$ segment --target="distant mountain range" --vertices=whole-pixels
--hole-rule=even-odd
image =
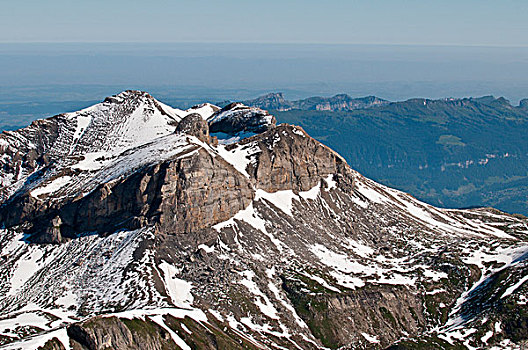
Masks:
[[[522,100],[518,106],[511,105],[508,100],[491,96],[457,99],[453,98],[434,100],[417,98],[399,102],[391,102],[375,97],[353,98],[347,95],[338,95],[331,97],[313,97],[296,101],[287,101],[281,93],[271,93],[253,100],[243,101],[247,105],[268,109],[281,122],[300,125],[318,140],[324,142],[344,156],[352,167],[377,181],[405,191],[431,204],[447,207],[460,207],[491,206],[513,213],[528,215],[528,99]]]
[[[245,104],[264,109],[269,110],[289,111],[290,110],[314,110],[337,111],[345,111],[361,109],[390,103],[390,102],[374,96],[369,96],[361,98],[353,98],[345,94],[339,94],[329,98],[321,97],[312,97],[300,100],[292,101],[286,100],[282,93],[271,93],[252,100],[242,101]]]

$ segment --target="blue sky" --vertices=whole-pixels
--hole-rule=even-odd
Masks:
[[[528,0],[362,0],[323,1],[303,0],[278,0],[256,1],[228,0],[221,1],[117,0],[31,0],[17,1],[0,0],[0,42],[198,42],[311,43],[386,44],[436,45],[528,46]]]

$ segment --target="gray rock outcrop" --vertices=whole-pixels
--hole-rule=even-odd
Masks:
[[[200,114],[195,113],[191,113],[182,119],[177,126],[176,131],[197,137],[201,141],[208,143],[210,142],[209,129],[208,123],[204,120]]]

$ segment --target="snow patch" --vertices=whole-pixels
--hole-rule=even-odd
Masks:
[[[515,284],[507,289],[501,297],[501,299],[506,297],[510,295],[515,292],[516,288],[517,289],[528,280],[528,275],[525,276]]]
[[[73,140],[72,149],[73,149],[75,143],[80,139],[82,135],[86,130],[90,123],[93,117],[89,114],[78,114],[76,120],[77,120],[77,124],[75,132],[73,136]]]
[[[109,156],[107,152],[93,152],[91,153],[87,153],[83,154],[83,160],[72,166],[73,169],[83,170],[90,171],[97,170],[103,168],[105,164],[109,163],[109,160],[105,160],[105,156]]]
[[[388,201],[388,199],[384,196],[372,188],[368,187],[364,184],[362,182],[358,181],[357,183],[356,181],[356,190],[369,200],[375,203],[382,204]]]
[[[207,253],[213,253],[215,248],[214,249],[214,245],[210,246],[204,245],[206,244],[200,244],[198,247],[198,249],[202,249]]]
[[[293,127],[292,130],[293,133],[300,136],[305,137],[306,137],[305,133],[301,130],[295,127]]]
[[[346,247],[352,250],[358,255],[362,257],[367,257],[372,255],[376,251],[370,247],[350,238],[347,238],[346,243],[347,243]]]
[[[270,193],[260,189],[256,189],[255,200],[261,200],[263,199],[269,202],[286,214],[292,217],[293,199],[299,200],[299,197],[291,190],[286,190]]]
[[[159,267],[163,272],[163,278],[166,290],[175,306],[185,308],[191,308],[191,304],[193,303],[193,297],[191,293],[192,286],[191,283],[176,277],[180,272],[177,268],[171,265],[166,262],[162,262]]]
[[[311,199],[309,200],[314,200],[319,196],[320,192],[320,185],[316,185],[318,186],[315,186],[311,189],[307,191],[301,192],[299,192],[299,197],[300,197],[306,200]]]
[[[321,277],[305,273],[303,273],[303,275],[315,281],[325,288],[332,291],[339,293],[341,293],[341,290],[330,285],[329,285],[327,281],[322,278]]]
[[[67,291],[66,293],[55,301],[55,304],[60,306],[66,309],[70,308],[72,306],[76,306],[77,304],[77,298],[76,294],[71,291]]]
[[[324,190],[329,191],[333,189],[337,188],[337,183],[334,179],[334,175],[333,174],[329,174],[325,180],[326,184],[327,182],[327,188]]]
[[[361,333],[361,334],[368,342],[377,344],[378,343],[380,342],[377,336],[373,336],[366,333]]]
[[[57,178],[50,182],[44,186],[38,188],[31,191],[30,195],[38,199],[38,196],[55,192],[59,190],[70,182],[72,178],[69,176],[64,176]]]
[[[200,115],[204,120],[206,120],[211,117],[214,113],[220,109],[220,108],[216,106],[209,103],[206,103],[195,106],[194,106],[186,110],[185,113],[187,115],[194,113],[196,113]]]
[[[493,336],[494,332],[490,330],[491,331],[488,331],[485,335],[481,337],[481,341],[484,343],[487,343],[489,339]]]
[[[10,280],[11,287],[7,295],[16,295],[16,293],[43,265],[41,259],[45,253],[38,246],[34,246],[29,249],[30,250],[19,259],[16,265],[16,269],[14,271]]]
[[[224,322],[224,319],[220,312],[217,311],[212,309],[208,309],[209,313],[219,321],[222,322]]]
[[[218,145],[215,149],[220,156],[234,167],[238,171],[246,177],[248,178],[250,177],[246,170],[249,164],[250,164],[254,161],[253,156],[260,152],[260,150],[256,144],[247,144],[249,145],[239,146],[229,151],[228,151],[224,145]]]

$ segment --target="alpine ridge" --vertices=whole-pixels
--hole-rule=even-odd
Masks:
[[[321,97],[310,97],[305,99],[293,101],[286,100],[282,93],[270,93],[252,100],[248,100],[243,102],[245,104],[269,110],[285,111],[296,110],[338,111],[349,111],[362,109],[389,104],[390,102],[375,96],[370,96],[359,98],[353,98],[346,94],[338,94],[329,98]]]
[[[0,349],[416,349],[451,349],[468,348],[519,349],[528,339],[527,291],[528,219],[487,208],[467,210],[439,209],[421,202],[407,194],[376,183],[353,170],[339,154],[309,136],[300,126],[276,123],[276,118],[261,108],[234,102],[222,108],[206,103],[184,111],[167,106],[143,91],[125,91],[87,109],[40,120],[25,128],[0,134]]]

